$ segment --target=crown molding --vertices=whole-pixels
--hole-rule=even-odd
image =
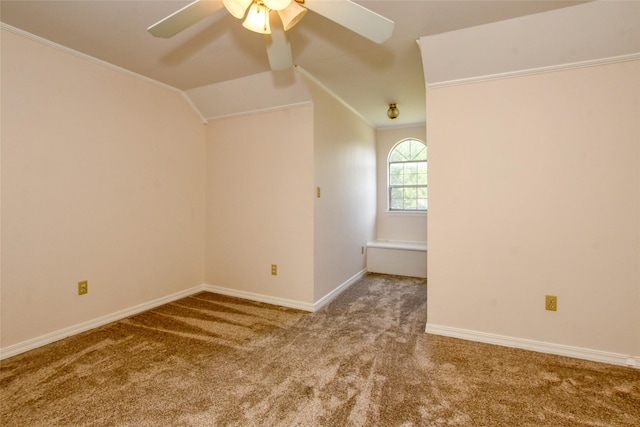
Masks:
[[[207,123],[218,120],[227,119],[251,115],[267,113],[284,110],[293,109],[311,106],[313,105],[311,101],[302,101],[302,102],[287,104],[276,106],[239,112],[222,115],[218,115],[204,118],[204,122]]]
[[[527,69],[487,75],[466,78],[432,83],[426,83],[427,89],[432,89],[483,82],[497,80],[513,78],[554,72],[570,70],[617,63],[640,60],[640,53],[634,53],[625,55],[571,63]]]
[[[179,94],[185,99],[188,104],[205,125],[207,121],[202,114],[185,93],[184,91],[169,85],[150,78],[89,55],[83,53],[41,37],[4,23],[0,22],[0,29],[40,44],[89,62],[151,84]]]
[[[175,92],[182,93],[184,92],[182,90],[142,75],[89,55],[83,53],[41,37],[17,28],[0,22],[0,28],[22,37],[57,50],[110,69],[139,79]]]
[[[300,73],[303,76],[334,98],[341,104],[359,118],[365,123],[369,126],[375,130],[376,126],[368,120],[340,97],[316,77],[308,71],[297,64],[295,67]]]

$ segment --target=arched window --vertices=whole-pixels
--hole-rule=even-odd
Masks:
[[[414,139],[406,139],[397,143],[391,150],[388,159],[388,185],[389,211],[427,211],[427,145],[421,141]]]

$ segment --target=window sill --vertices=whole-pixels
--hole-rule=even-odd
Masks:
[[[367,243],[367,248],[371,248],[397,250],[416,251],[427,252],[427,246],[426,242],[419,242],[384,240],[377,240]]]
[[[421,211],[405,211],[391,210],[387,210],[383,213],[391,215],[398,215],[403,216],[407,215],[412,216],[426,216],[428,211],[429,210]]]

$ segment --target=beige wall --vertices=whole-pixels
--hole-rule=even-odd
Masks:
[[[206,284],[272,297],[313,304],[313,203],[314,199],[313,170],[313,111],[311,105],[211,121],[207,126],[207,180],[205,278]],[[271,276],[271,264],[278,264],[278,276]]]
[[[309,307],[365,268],[360,248],[373,238],[375,226],[375,131],[324,90],[314,86],[314,102],[214,121],[205,126],[181,93],[71,53],[3,30],[2,45],[2,254],[2,348],[32,346],[96,321],[205,284],[231,288],[238,292],[303,303]],[[77,281],[89,280],[89,295],[77,296]],[[278,276],[271,276],[270,264],[278,264]],[[321,200],[315,197],[316,185],[323,187]]]
[[[314,245],[315,287],[314,300],[318,301],[365,269],[365,255],[360,251],[375,235],[376,172],[375,145],[375,130],[315,82],[307,77],[306,82],[314,103],[314,156],[315,186],[321,188],[321,198],[315,198]]]
[[[640,151],[640,64],[638,60],[534,75],[429,89],[427,93],[429,157],[429,287],[428,324],[636,356],[640,356]],[[545,294],[558,295],[558,312],[544,311]]]
[[[388,180],[387,162],[389,153],[395,144],[404,139],[413,138],[426,142],[426,129],[425,126],[407,127],[383,129],[378,129],[376,133],[377,167],[377,240],[412,241],[427,242],[427,212],[389,212],[388,207],[388,194],[387,190]]]
[[[212,120],[207,127],[208,150],[207,157],[207,221],[205,267],[205,283],[226,288],[232,292],[242,292],[269,298],[283,299],[290,303],[303,303],[310,307],[364,269],[364,256],[360,250],[373,236],[375,225],[375,142],[373,129],[307,76],[302,78],[314,103],[280,110]],[[278,276],[271,276],[270,264],[278,264]],[[316,197],[316,187],[321,187],[321,198]]]
[[[3,347],[87,321],[201,284],[203,277],[205,134],[203,125],[180,93],[32,41],[2,30],[2,284],[1,343]],[[76,294],[79,280],[89,280],[89,294],[82,296]]]

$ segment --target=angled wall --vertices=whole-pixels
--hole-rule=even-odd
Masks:
[[[180,92],[149,82],[68,52],[2,29],[2,147],[2,260],[1,343],[2,349],[92,321],[98,318],[200,285],[203,280],[205,133],[200,119]],[[89,294],[77,296],[77,281],[88,280]]]
[[[375,235],[375,130],[322,87],[294,72],[266,73],[237,81],[195,89],[186,94],[33,36],[3,26],[2,43],[2,172],[1,312],[2,358],[25,351],[202,289],[311,310],[315,310],[365,271],[362,249]],[[241,88],[254,87],[258,95],[227,102]],[[89,281],[89,294],[77,296],[77,282]],[[315,198],[318,185],[323,189],[323,199]],[[278,275],[271,275],[271,264],[278,264]]]
[[[279,110],[296,106],[310,105],[311,101],[307,90],[301,81],[295,69],[291,68],[283,71],[269,71],[232,80],[186,90],[185,94],[197,109],[205,120],[234,117]]]
[[[374,130],[308,74],[292,71],[284,73],[266,73],[242,79],[245,83],[231,82],[193,90],[187,93],[209,121],[207,128],[207,189],[205,279],[211,290],[229,294],[314,311],[365,270],[362,248],[375,234],[375,145]],[[219,110],[216,105],[221,93],[233,94],[237,86],[263,88],[254,91],[242,108]],[[271,264],[278,264],[278,276],[271,275]],[[316,197],[318,186],[322,196]]]

